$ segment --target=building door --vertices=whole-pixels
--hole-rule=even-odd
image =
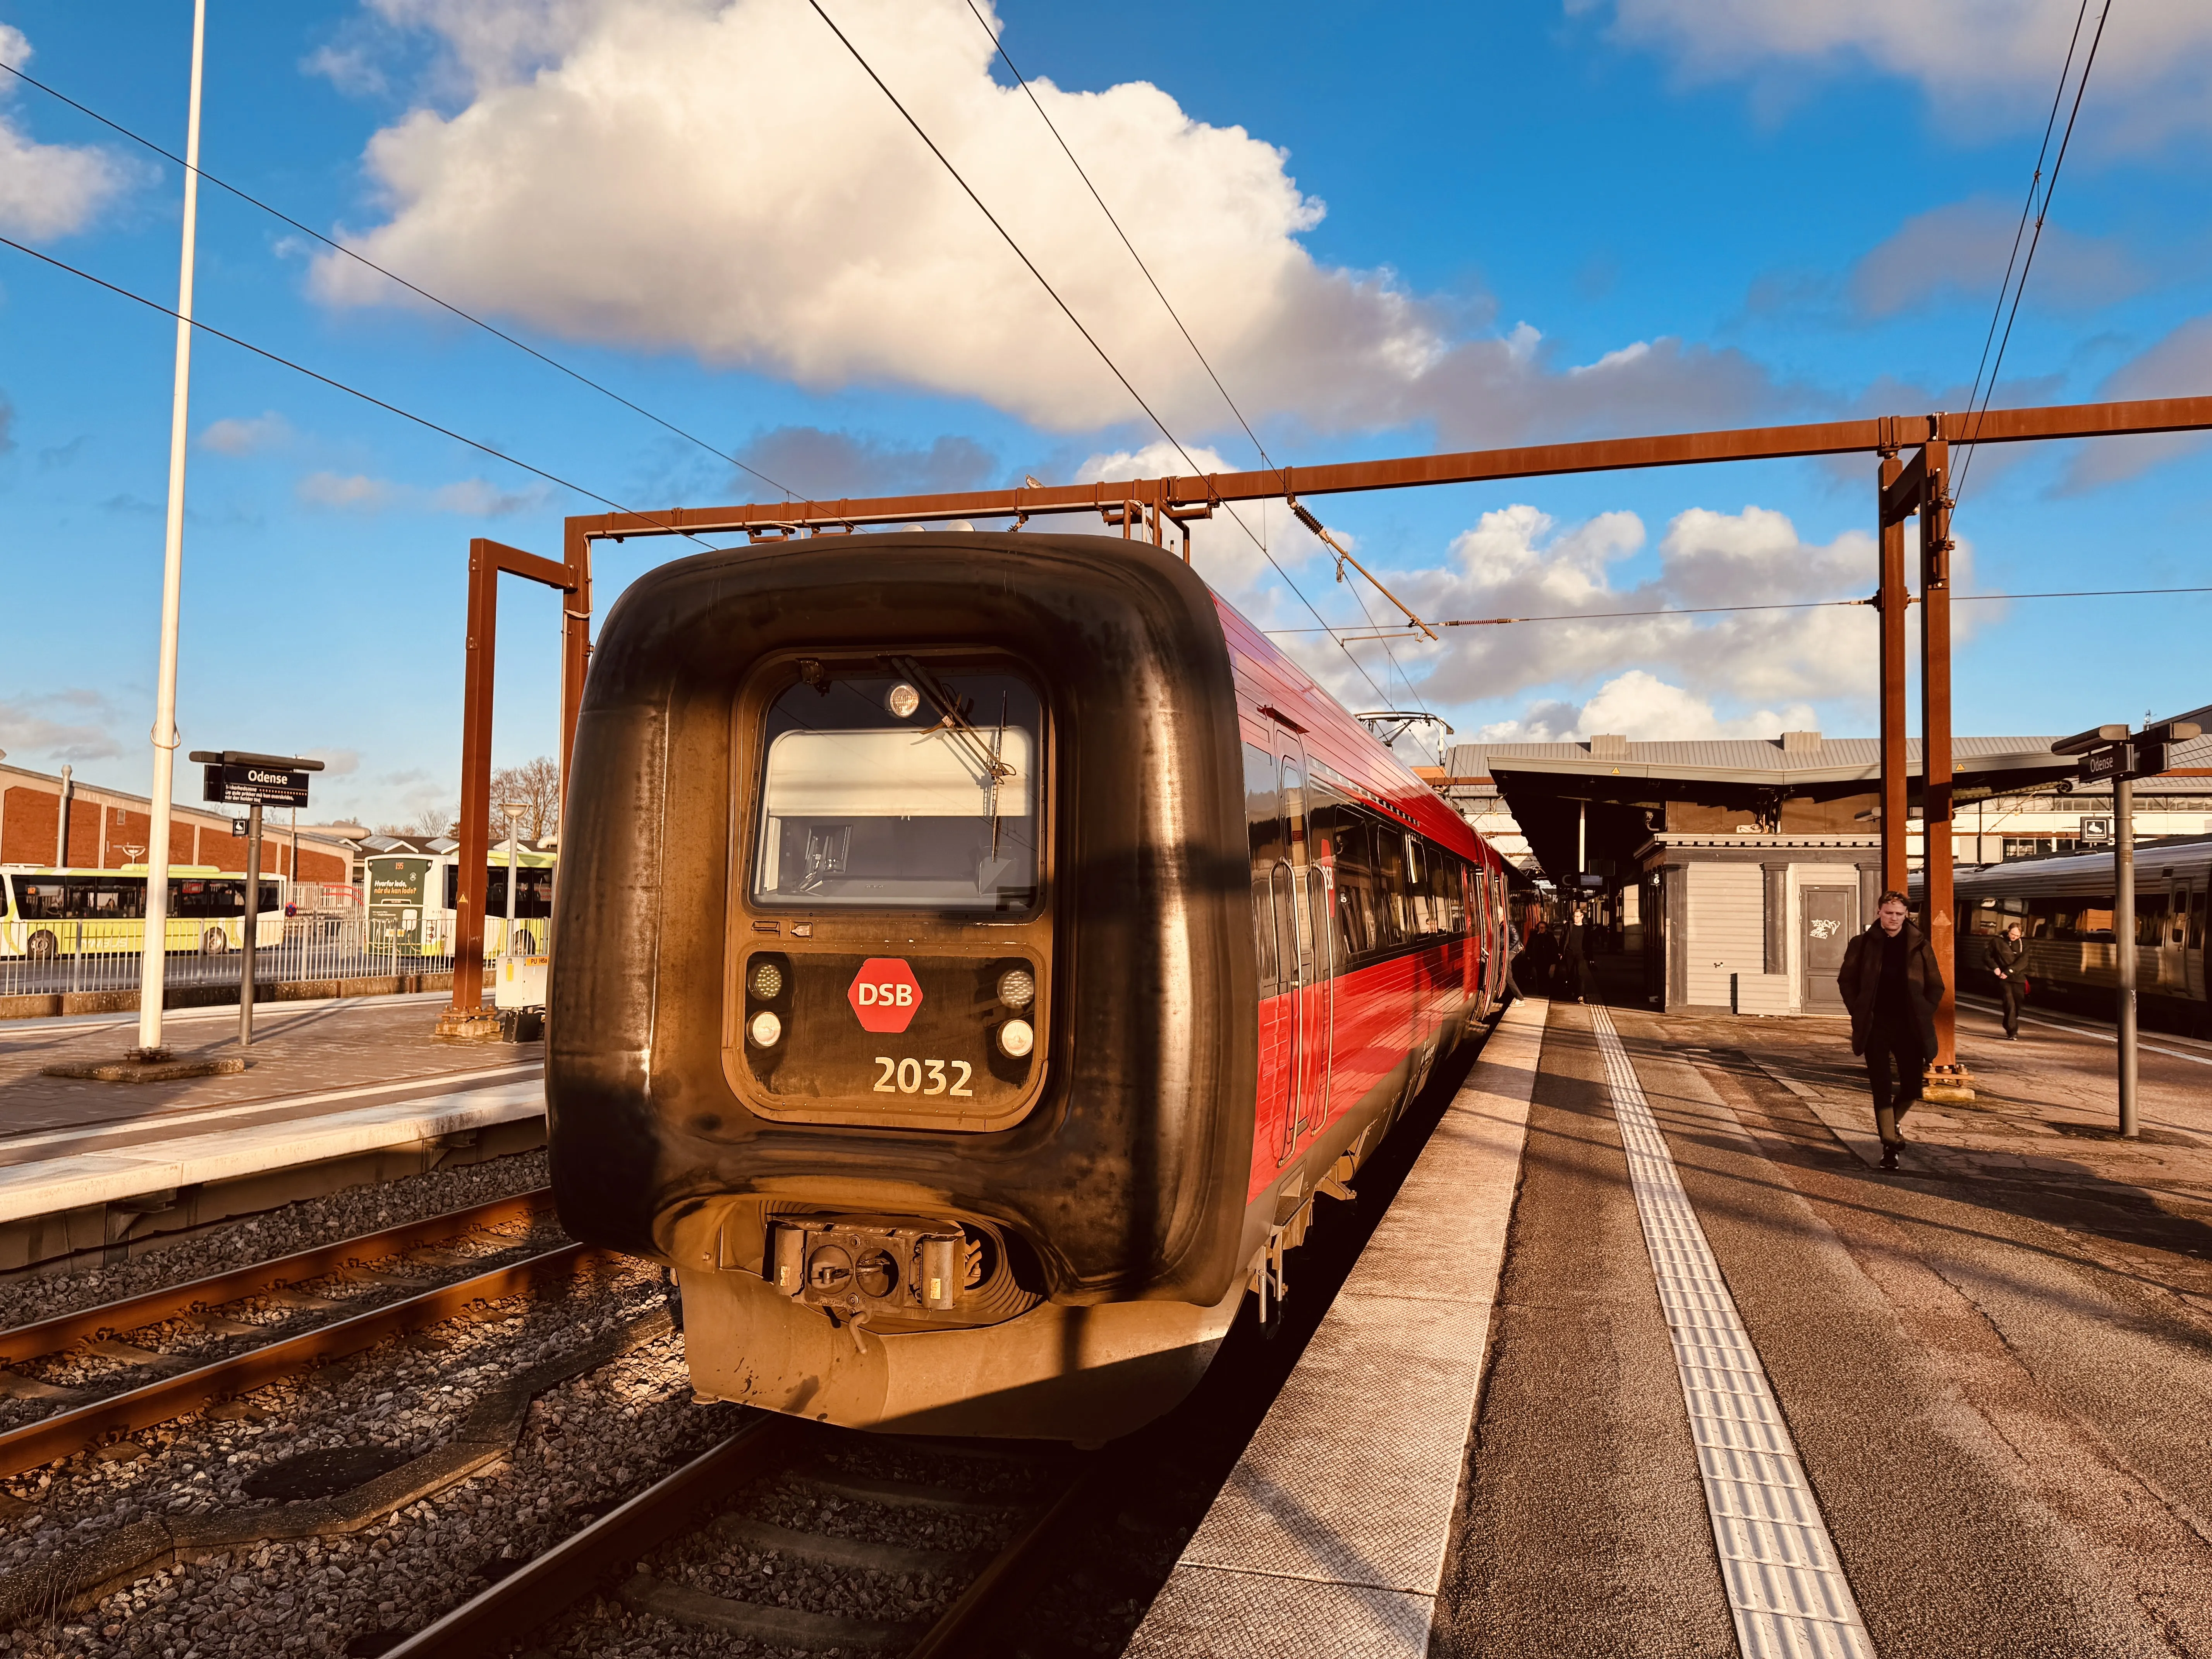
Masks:
[[[1842,1012],[1845,1009],[1836,980],[1850,939],[1857,931],[1856,890],[1850,887],[1803,887],[1800,892],[1803,933],[1801,942],[1801,1005],[1806,1012]]]

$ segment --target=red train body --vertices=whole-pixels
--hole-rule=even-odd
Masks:
[[[1279,1295],[1285,1252],[1388,1131],[1436,1064],[1503,993],[1504,866],[1437,795],[1183,565],[1144,545],[1102,538],[940,533],[862,538],[686,559],[642,579],[607,620],[587,686],[569,790],[556,928],[548,1083],[556,1195],[574,1234],[673,1266],[683,1285],[694,1386],[702,1393],[866,1427],[1106,1440],[1168,1409],[1195,1383],[1248,1295]]]

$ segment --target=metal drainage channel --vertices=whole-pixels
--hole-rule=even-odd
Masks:
[[[1813,1655],[1872,1659],[1875,1650],[1794,1443],[1626,1052],[1606,1009],[1589,1010],[1617,1120],[1694,1440],[1713,1534],[1741,1650],[1755,1659]]]

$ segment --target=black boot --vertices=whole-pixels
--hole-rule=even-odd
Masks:
[[[1883,1149],[1880,1167],[1886,1170],[1893,1170],[1899,1168],[1899,1157],[1896,1146],[1886,1145]]]

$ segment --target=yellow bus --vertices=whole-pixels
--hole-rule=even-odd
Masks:
[[[94,869],[0,865],[0,957],[47,961],[68,957],[139,953],[144,949],[147,868]],[[209,866],[171,866],[166,944],[167,951],[220,955],[242,948],[246,878]],[[256,937],[257,949],[283,943],[285,922],[279,879],[264,877]]]

